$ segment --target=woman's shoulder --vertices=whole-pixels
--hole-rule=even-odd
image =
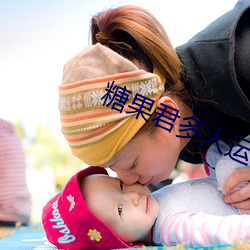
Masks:
[[[187,43],[176,48],[178,54],[183,64],[183,69],[182,76],[186,84],[197,93],[200,95],[201,99],[211,102],[214,107],[224,113],[236,118],[246,121],[250,124],[250,100],[248,100],[247,95],[241,87],[237,78],[235,66],[235,32],[239,25],[242,25],[241,18],[243,14],[250,11],[250,0],[242,0],[237,2],[236,6],[234,8],[217,19],[196,35]],[[250,19],[246,19],[247,21],[243,24],[250,28]],[[234,104],[237,99],[237,105]]]

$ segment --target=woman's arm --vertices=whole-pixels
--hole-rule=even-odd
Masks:
[[[229,203],[236,208],[240,209],[242,213],[250,213],[250,187],[249,183],[250,177],[250,136],[247,137],[230,150],[228,154],[222,157],[218,162],[216,166],[216,175],[219,187],[220,190],[226,195],[224,199],[226,203]],[[233,157],[234,159],[230,158]]]
[[[248,167],[238,169],[230,175],[223,186],[223,193],[226,195],[224,200],[225,202],[230,204],[234,207],[240,209],[241,213],[250,214],[250,186],[249,182],[250,178],[250,166],[246,166]],[[241,184],[242,183],[249,183],[242,188],[232,192],[237,186]]]
[[[228,145],[223,142],[222,143],[224,144],[218,144],[220,145],[224,145],[224,149],[223,154],[224,154],[218,161],[215,167],[216,177],[218,183],[218,187],[221,192],[225,193],[224,187],[223,189],[224,184],[230,175],[239,169],[243,169],[250,165],[250,135],[240,141],[239,143],[235,144],[231,143],[231,145]],[[242,182],[238,183],[232,191],[234,191],[243,187],[247,185],[249,183],[241,181]]]

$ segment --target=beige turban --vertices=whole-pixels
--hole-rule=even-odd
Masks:
[[[83,50],[65,65],[62,83],[59,87],[60,98],[59,99],[59,107],[61,118],[62,132],[67,140],[72,150],[73,154],[87,164],[96,166],[104,163],[111,159],[113,155],[129,142],[138,131],[146,122],[144,118],[148,119],[155,109],[156,102],[164,91],[164,79],[159,78],[159,75],[140,70],[131,62],[110,49],[98,43]],[[153,105],[151,109],[149,102],[142,110],[148,114],[143,116],[131,111],[135,111],[134,107],[139,107],[131,104],[138,93],[152,100]],[[121,105],[121,100],[125,97],[124,93],[128,94],[127,101]],[[118,91],[115,97],[115,89],[123,90],[123,95]],[[113,94],[107,91],[113,89]],[[117,98],[120,94],[120,102]],[[111,103],[112,97],[114,101]]]

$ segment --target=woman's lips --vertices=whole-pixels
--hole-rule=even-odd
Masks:
[[[149,181],[143,184],[145,186],[147,186],[151,184],[153,179],[153,176]]]

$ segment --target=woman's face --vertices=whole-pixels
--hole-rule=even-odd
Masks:
[[[144,185],[148,185],[152,183],[156,183],[167,179],[170,175],[176,164],[179,154],[181,150],[181,146],[180,139],[175,136],[175,133],[172,132],[170,133],[166,130],[157,127],[155,134],[150,136],[145,134],[138,135],[119,151],[117,152],[111,160],[106,163],[101,165],[101,167],[109,168],[115,171],[121,179],[126,185],[130,185],[134,183],[138,182]]]

